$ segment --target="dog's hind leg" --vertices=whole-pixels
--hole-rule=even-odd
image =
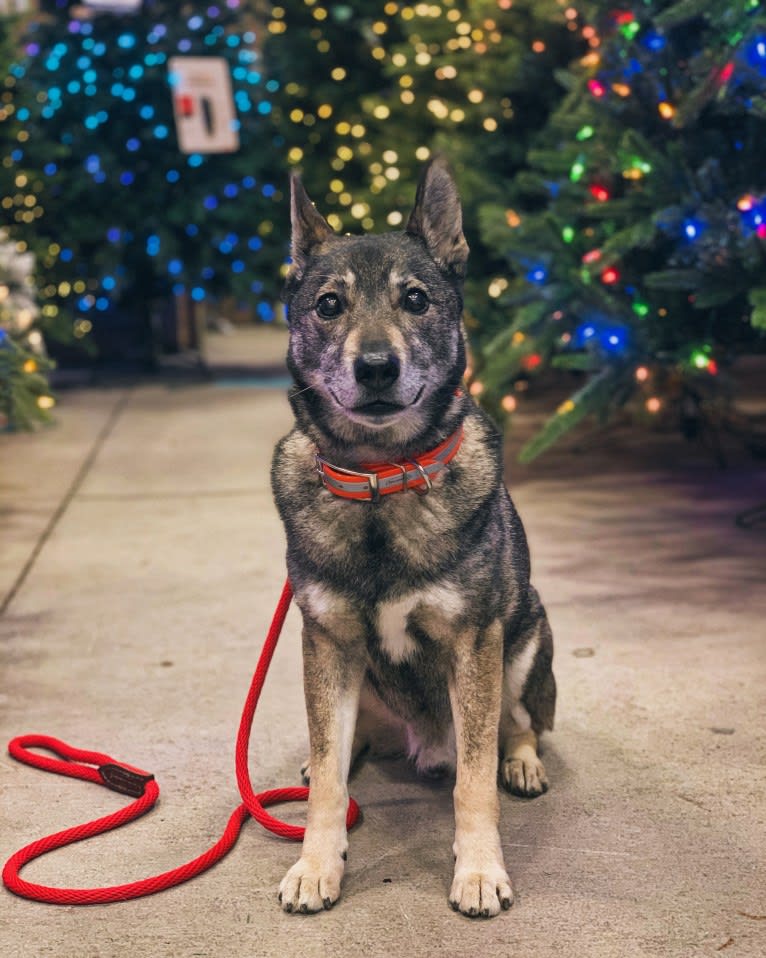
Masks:
[[[545,611],[535,590],[530,586],[529,592],[530,604],[529,609],[514,637],[505,661],[502,708],[499,728],[500,778],[503,786],[514,794],[529,797],[537,796],[548,790],[548,781],[544,766],[538,755],[538,736],[543,730],[552,728],[555,708],[556,687],[551,667],[553,649],[551,632]]]

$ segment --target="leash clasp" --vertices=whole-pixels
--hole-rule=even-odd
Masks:
[[[138,769],[116,763],[108,763],[98,766],[98,772],[104,785],[110,789],[119,793],[138,798],[144,795],[146,784],[154,779],[154,775]]]

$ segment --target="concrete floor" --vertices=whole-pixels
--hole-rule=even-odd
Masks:
[[[583,456],[560,451],[536,469],[510,469],[511,486],[532,543],[534,577],[554,625],[560,698],[556,730],[544,743],[551,791],[531,802],[503,796],[501,835],[517,898],[512,910],[491,921],[473,921],[451,913],[446,901],[451,872],[451,786],[421,783],[402,761],[363,765],[351,785],[365,818],[354,833],[342,899],[333,910],[313,917],[282,914],[275,889],[298,849],[249,822],[232,854],[211,873],[155,897],[111,906],[57,909],[0,893],[0,955],[11,957],[271,958],[324,956],[605,958],[766,955],[766,652],[766,527],[744,531],[733,524],[735,513],[766,498],[766,466],[743,458],[721,473],[699,451],[658,455],[635,457],[612,447]],[[238,799],[233,770],[234,735],[252,670],[284,578],[282,530],[271,501],[268,476],[271,447],[291,423],[283,385],[270,374],[261,380],[62,393],[56,428],[33,435],[0,435],[0,599],[8,601],[0,622],[2,741],[24,732],[45,732],[153,770],[163,791],[155,812],[124,830],[35,862],[23,874],[31,881],[69,886],[120,883],[167,869],[198,854],[217,838]],[[297,783],[307,740],[301,682],[298,615],[292,610],[252,731],[251,766],[256,789]],[[113,793],[32,770],[1,759],[0,859],[40,835],[112,811],[125,801]],[[247,351],[268,367],[285,346],[281,334],[272,332],[226,342],[227,357]]]

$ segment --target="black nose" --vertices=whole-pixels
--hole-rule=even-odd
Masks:
[[[382,351],[369,351],[356,358],[354,362],[354,373],[356,381],[360,384],[373,389],[380,390],[388,388],[398,379],[400,371],[400,363],[398,357],[390,352]]]

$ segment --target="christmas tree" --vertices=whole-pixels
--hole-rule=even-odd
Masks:
[[[279,199],[280,161],[269,116],[276,83],[263,77],[249,5],[238,0],[200,8],[198,4],[145,0],[134,13],[113,13],[57,0],[43,5],[43,14],[29,26],[22,43],[23,58],[11,68],[5,87],[19,130],[3,161],[17,184],[0,201],[11,217],[11,236],[37,253],[43,326],[86,342],[98,329],[126,315],[143,323],[135,350],[152,350],[151,316],[156,304],[175,296],[198,302],[230,295],[253,306],[263,319],[272,318],[284,245],[272,242],[274,200]],[[233,127],[240,144],[223,152],[181,151],[174,118],[209,105],[184,95],[178,73],[187,57],[223,58],[231,84],[236,115]]]
[[[273,8],[264,54],[267,72],[281,81],[273,115],[285,138],[287,160],[301,171],[309,192],[338,231],[383,230],[402,225],[411,207],[420,170],[434,150],[447,154],[460,184],[471,257],[466,293],[468,325],[475,347],[508,319],[487,290],[504,263],[478,232],[482,207],[505,202],[504,187],[525,164],[530,139],[566,91],[551,78],[555,68],[566,65],[588,45],[578,30],[578,13],[554,0],[483,0],[467,5],[451,0],[410,5],[380,0],[351,5],[290,0]]]
[[[507,272],[500,301],[511,320],[484,346],[480,378],[486,396],[497,402],[509,396],[520,377],[534,376],[552,366],[572,370],[585,380],[522,452],[522,459],[533,458],[591,413],[603,419],[621,408],[644,420],[672,418],[689,438],[726,419],[722,379],[733,357],[762,346],[766,319],[766,172],[760,152],[766,137],[766,15],[759,0],[649,2],[603,7],[590,27],[593,48],[563,78],[570,90],[529,154],[530,167],[508,184],[507,203],[483,210],[484,241],[505,256]]]
[[[0,430],[30,428],[49,419],[49,411],[54,404],[45,374],[51,365],[45,356],[43,339],[36,325],[38,314],[37,298],[33,279],[34,257],[23,244],[21,248],[0,228]],[[12,18],[0,17],[0,68],[10,65],[16,25]],[[0,192],[20,189],[25,183],[17,184],[8,166],[0,166]],[[4,101],[0,107],[0,119],[9,133],[15,125],[13,115]]]
[[[384,67],[387,45],[400,38],[398,4],[369,0],[354,4],[323,4],[317,0],[286,0],[271,7],[264,50],[264,71],[279,84],[273,98],[273,120],[282,142],[281,151],[290,168],[299,170],[306,188],[336,230],[371,230],[375,226],[365,194],[371,156],[373,127],[385,118],[370,111],[373,99],[386,96],[395,88]]]

